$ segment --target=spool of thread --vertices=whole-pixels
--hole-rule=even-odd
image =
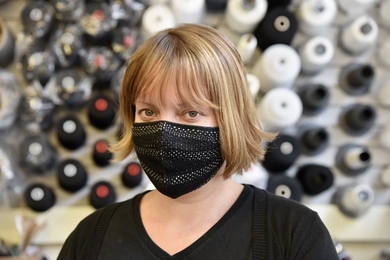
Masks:
[[[58,182],[63,189],[70,192],[75,192],[79,190],[85,186],[87,182],[88,176],[86,170],[82,164],[78,160],[72,159],[64,159],[59,165],[57,169],[57,178]]]
[[[63,117],[58,121],[57,136],[59,141],[62,146],[70,150],[75,150],[83,146],[86,140],[86,133],[82,124],[80,120],[76,116],[68,115]]]
[[[80,1],[58,0],[51,0],[53,6],[56,10],[56,17],[59,21],[67,23],[70,22],[75,22],[79,20],[85,10],[85,3],[84,1]]]
[[[134,188],[138,186],[142,181],[143,176],[142,173],[142,168],[140,164],[136,162],[130,162],[130,163],[126,165],[121,175],[121,179],[123,184],[127,187],[130,188]]]
[[[266,50],[270,46],[276,44],[281,44],[290,45],[295,34],[297,30],[298,23],[296,18],[294,14],[284,7],[276,7],[273,9],[269,10],[261,21],[254,30],[254,34],[258,40],[258,46],[262,51]]]
[[[367,51],[370,47],[374,46],[377,40],[378,34],[378,25],[369,15],[363,15],[356,18],[349,23],[341,29],[340,36],[340,45],[346,53],[353,55],[359,55]]]
[[[21,12],[21,21],[24,28],[25,34],[31,36],[36,40],[44,40],[48,38],[54,21],[55,10],[51,4],[45,1],[29,1],[23,8]]]
[[[270,10],[276,7],[287,7],[289,4],[290,6],[291,0],[268,0],[268,10]]]
[[[370,186],[362,184],[353,184],[338,188],[338,190],[334,193],[333,200],[338,207],[341,212],[347,216],[353,218],[357,218],[361,216],[369,210],[373,203],[375,194],[373,190]]]
[[[113,156],[113,155],[109,149],[109,146],[107,141],[102,139],[96,141],[93,147],[94,147],[92,156],[94,161],[97,166],[103,167],[109,165]]]
[[[390,13],[390,0],[384,0],[379,3],[378,11],[379,19],[379,20],[381,24],[387,28],[390,28],[390,18],[388,14]]]
[[[171,7],[174,14],[175,19],[177,24],[186,23],[201,23],[201,21],[203,17],[205,9],[205,0],[171,0]]]
[[[38,80],[41,85],[45,87],[51,76],[55,70],[55,58],[53,54],[48,51],[36,51],[38,52],[28,53],[28,52],[22,55],[21,60],[22,70],[25,80],[30,83],[34,80]]]
[[[367,13],[367,11],[373,7],[373,5],[378,1],[376,0],[338,0],[338,2],[339,6],[342,11],[350,16],[356,16],[362,14]]]
[[[53,168],[57,162],[58,156],[57,152],[55,148],[44,134],[39,134],[37,135],[27,136],[23,139],[19,149],[20,164],[27,172],[37,174],[43,174],[47,172]]]
[[[339,85],[342,90],[348,94],[354,96],[359,96],[367,93],[369,90],[374,80],[375,72],[374,68],[368,64],[364,64],[352,63],[343,67],[340,73],[339,80]]]
[[[301,117],[303,108],[302,103],[299,97],[293,90],[285,88],[277,88],[269,91],[265,94],[260,103],[259,108],[259,117],[265,129],[272,131],[277,131],[295,125]]]
[[[260,82],[256,76],[252,74],[247,74],[248,85],[250,89],[250,91],[254,100],[256,100],[257,97],[260,89]]]
[[[111,98],[107,95],[103,93],[99,93],[94,96],[90,101],[88,105],[88,118],[91,124],[95,127],[101,130],[106,130],[115,123],[116,111],[113,103]]]
[[[379,179],[382,185],[387,188],[390,188],[390,165],[387,165],[380,174]]]
[[[272,173],[282,173],[291,167],[296,160],[301,154],[301,146],[299,140],[293,136],[289,135],[279,134],[275,140],[267,145],[266,155],[265,153],[264,159],[261,163],[264,168],[268,171]]]
[[[329,189],[333,185],[334,177],[332,171],[327,167],[321,165],[315,164],[306,164],[298,169],[296,177],[300,182],[302,186],[305,193],[309,195],[317,195]]]
[[[385,82],[385,83],[382,87],[379,92],[378,98],[379,104],[385,107],[390,108],[390,82],[389,80]]]
[[[327,38],[323,36],[317,36],[308,40],[299,50],[299,54],[301,61],[301,71],[303,74],[312,75],[319,72],[323,69],[329,64],[332,59],[334,55],[334,46],[332,42]]]
[[[205,0],[206,9],[208,13],[221,13],[225,12],[228,0]]]
[[[272,175],[268,180],[267,187],[267,191],[273,193],[278,196],[285,197],[283,198],[291,199],[296,201],[300,201],[302,196],[303,191],[302,188],[301,184],[295,179],[285,175]]]
[[[335,0],[305,0],[300,3],[298,10],[297,17],[299,21],[299,27],[302,32],[309,36],[322,35],[326,33],[330,27],[336,16],[337,12],[337,5]]]
[[[112,37],[112,30],[117,26],[117,21],[113,20],[111,16],[111,10],[109,6],[106,2],[100,1],[102,2],[87,2],[85,6],[85,11],[82,16],[79,22],[82,30],[88,43],[92,45],[107,45],[111,43]]]
[[[348,144],[341,146],[336,155],[336,166],[345,174],[349,176],[356,176],[366,171],[371,165],[371,155],[367,147],[355,144]]]
[[[239,53],[244,64],[246,65],[251,62],[252,59],[257,46],[257,38],[252,34],[245,34],[240,37],[240,38],[236,46],[237,50]]]
[[[142,32],[144,35],[144,39],[148,38],[153,35],[157,32],[169,28],[174,27],[176,23],[174,15],[170,8],[168,6],[160,4],[156,4],[148,7],[145,11],[142,18]]]
[[[124,61],[128,60],[133,52],[137,49],[140,39],[138,30],[135,28],[123,26],[122,26],[115,28],[113,35],[113,40],[111,45],[112,47],[113,52],[118,55],[118,57]]]
[[[388,68],[390,68],[390,37],[388,37],[380,46],[378,51],[378,55],[379,63],[384,66]]]
[[[92,186],[89,198],[90,204],[96,209],[98,209],[109,205],[115,202],[116,198],[116,193],[114,188],[109,182],[105,181],[99,181]]]
[[[266,0],[229,0],[228,3],[225,16],[225,21],[228,28],[234,32],[239,34],[252,33],[256,26],[263,18],[267,11],[268,3]]]
[[[386,150],[390,151],[390,123],[387,123],[381,131],[380,130],[379,137],[379,142],[383,148],[388,149]]]
[[[4,19],[0,16],[0,67],[6,67],[13,61],[15,54],[15,39],[8,27]]]
[[[279,87],[284,87],[288,88],[292,86],[296,79],[301,69],[301,61],[299,56],[297,52],[291,47],[287,45],[283,44],[275,44],[275,45],[268,47],[256,62],[253,68],[252,73],[258,77],[260,81],[261,85],[261,91],[266,92],[274,88]]]
[[[54,191],[53,193],[53,189],[42,183],[33,183],[28,186],[24,192],[24,200],[26,203],[28,207],[37,212],[43,212],[47,210],[52,207],[55,203],[56,201],[56,197]]]
[[[298,89],[297,92],[301,100],[303,107],[303,113],[306,115],[313,116],[317,115],[323,111],[328,105],[330,97],[330,94],[328,88],[321,84],[306,84]]]
[[[300,137],[300,141],[302,149],[302,152],[306,154],[311,156],[320,154],[322,152],[326,149],[329,143],[329,134],[327,130],[323,127],[309,127],[303,131]]]
[[[341,112],[339,120],[341,128],[348,134],[355,136],[360,136],[364,134],[370,130],[373,126],[376,118],[376,111],[374,107],[370,105],[360,104],[354,104],[347,107]]]

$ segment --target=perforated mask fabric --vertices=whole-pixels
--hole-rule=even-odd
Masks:
[[[213,178],[222,165],[223,161],[220,145],[218,127],[207,127],[179,124],[166,121],[155,121],[157,122],[138,123],[134,123],[132,128],[133,140],[137,156],[145,172],[158,191],[172,198],[176,198],[195,190],[207,183],[212,178]]]

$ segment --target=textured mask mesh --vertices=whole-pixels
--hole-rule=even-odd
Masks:
[[[205,184],[217,173],[223,162],[220,146],[219,137],[219,131],[217,127],[206,127],[178,124],[165,121],[158,121],[149,123],[134,123],[132,131],[135,150],[142,167],[149,178],[156,188],[162,193],[170,197],[175,198],[199,188]]]

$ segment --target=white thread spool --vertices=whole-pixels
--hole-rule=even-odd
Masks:
[[[355,19],[349,24],[346,27],[342,28],[340,39],[342,47],[348,52],[352,54],[360,54],[375,44],[378,36],[378,25],[370,16],[366,15],[362,15]]]
[[[260,88],[260,82],[256,76],[252,74],[247,74],[248,85],[253,98],[255,99],[257,96],[259,92]]]
[[[299,54],[301,59],[302,66],[302,72],[306,74],[313,74],[323,69],[332,59],[334,55],[334,46],[332,42],[327,38],[323,36],[317,36],[308,40],[299,50]]]
[[[383,0],[380,4],[378,10],[379,20],[381,24],[388,28],[390,28],[390,18],[389,13],[390,15],[390,0]]]
[[[171,0],[171,5],[176,21],[176,23],[180,24],[181,23],[201,23],[205,10],[205,0]]]
[[[348,215],[352,217],[356,217],[360,216],[368,210],[372,204],[374,200],[374,191],[370,186],[361,184],[360,185],[348,186],[342,189],[340,198],[339,205]]]
[[[390,151],[390,123],[386,125],[380,133],[379,136],[379,142],[383,147],[389,151]]]
[[[167,4],[168,4],[168,1],[170,0],[148,0],[146,1],[148,6],[156,5]]]
[[[169,7],[165,5],[152,5],[146,9],[142,18],[142,30],[144,34],[145,38],[147,38],[162,30],[176,26],[175,19],[173,13]]]
[[[371,162],[370,153],[364,148],[360,147],[356,147],[350,149],[345,153],[344,160],[345,165],[350,169],[354,170],[364,168],[362,167],[367,167],[370,163]]]
[[[227,6],[225,17],[225,21],[228,28],[235,32],[240,34],[249,33],[253,32],[256,26],[264,17],[266,13],[268,6],[267,0],[229,0]]]
[[[253,68],[252,72],[259,78],[261,85],[261,91],[264,92],[277,87],[291,87],[298,75],[301,69],[301,61],[299,56],[297,52],[290,46],[282,44],[274,44],[267,48],[256,62]]]
[[[388,189],[390,186],[390,165],[387,165],[384,170],[380,173],[379,179],[383,186],[387,187]]]
[[[387,38],[379,48],[378,54],[378,58],[381,64],[389,68],[390,68],[390,37],[388,38]]]
[[[331,24],[334,20],[337,13],[337,5],[335,0],[304,0],[299,6],[297,18],[298,18],[301,31],[310,36],[319,35],[323,34],[329,28]]]
[[[380,105],[384,106],[388,108],[390,108],[390,80],[388,80],[382,87],[379,93],[378,97]]]
[[[367,13],[368,10],[373,7],[373,5],[379,0],[338,0],[339,5],[342,11],[346,13],[351,16],[355,16]]]
[[[237,50],[239,53],[244,64],[248,64],[251,61],[257,46],[257,38],[252,34],[245,34],[240,37],[240,38],[236,46]]]
[[[258,112],[260,120],[264,126],[264,129],[274,131],[281,130],[290,126],[295,125],[300,118],[302,114],[302,109],[303,109],[301,100],[297,94],[292,90],[288,88],[276,88],[267,92],[262,99],[260,104],[258,108]]]

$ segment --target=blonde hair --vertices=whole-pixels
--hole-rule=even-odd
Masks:
[[[261,160],[264,155],[263,141],[271,141],[275,135],[262,131],[256,112],[254,102],[249,90],[246,72],[239,54],[230,40],[218,31],[210,27],[194,24],[186,24],[159,32],[145,41],[131,57],[123,79],[120,100],[119,114],[124,124],[122,138],[110,148],[116,155],[118,160],[122,160],[132,153],[134,148],[132,137],[132,126],[135,119],[135,110],[134,103],[138,97],[153,95],[153,101],[161,102],[165,83],[175,81],[174,87],[182,101],[194,106],[201,105],[207,105],[214,109],[219,128],[222,155],[226,163],[224,178],[228,178],[235,173],[241,174],[250,167],[251,163]]]

